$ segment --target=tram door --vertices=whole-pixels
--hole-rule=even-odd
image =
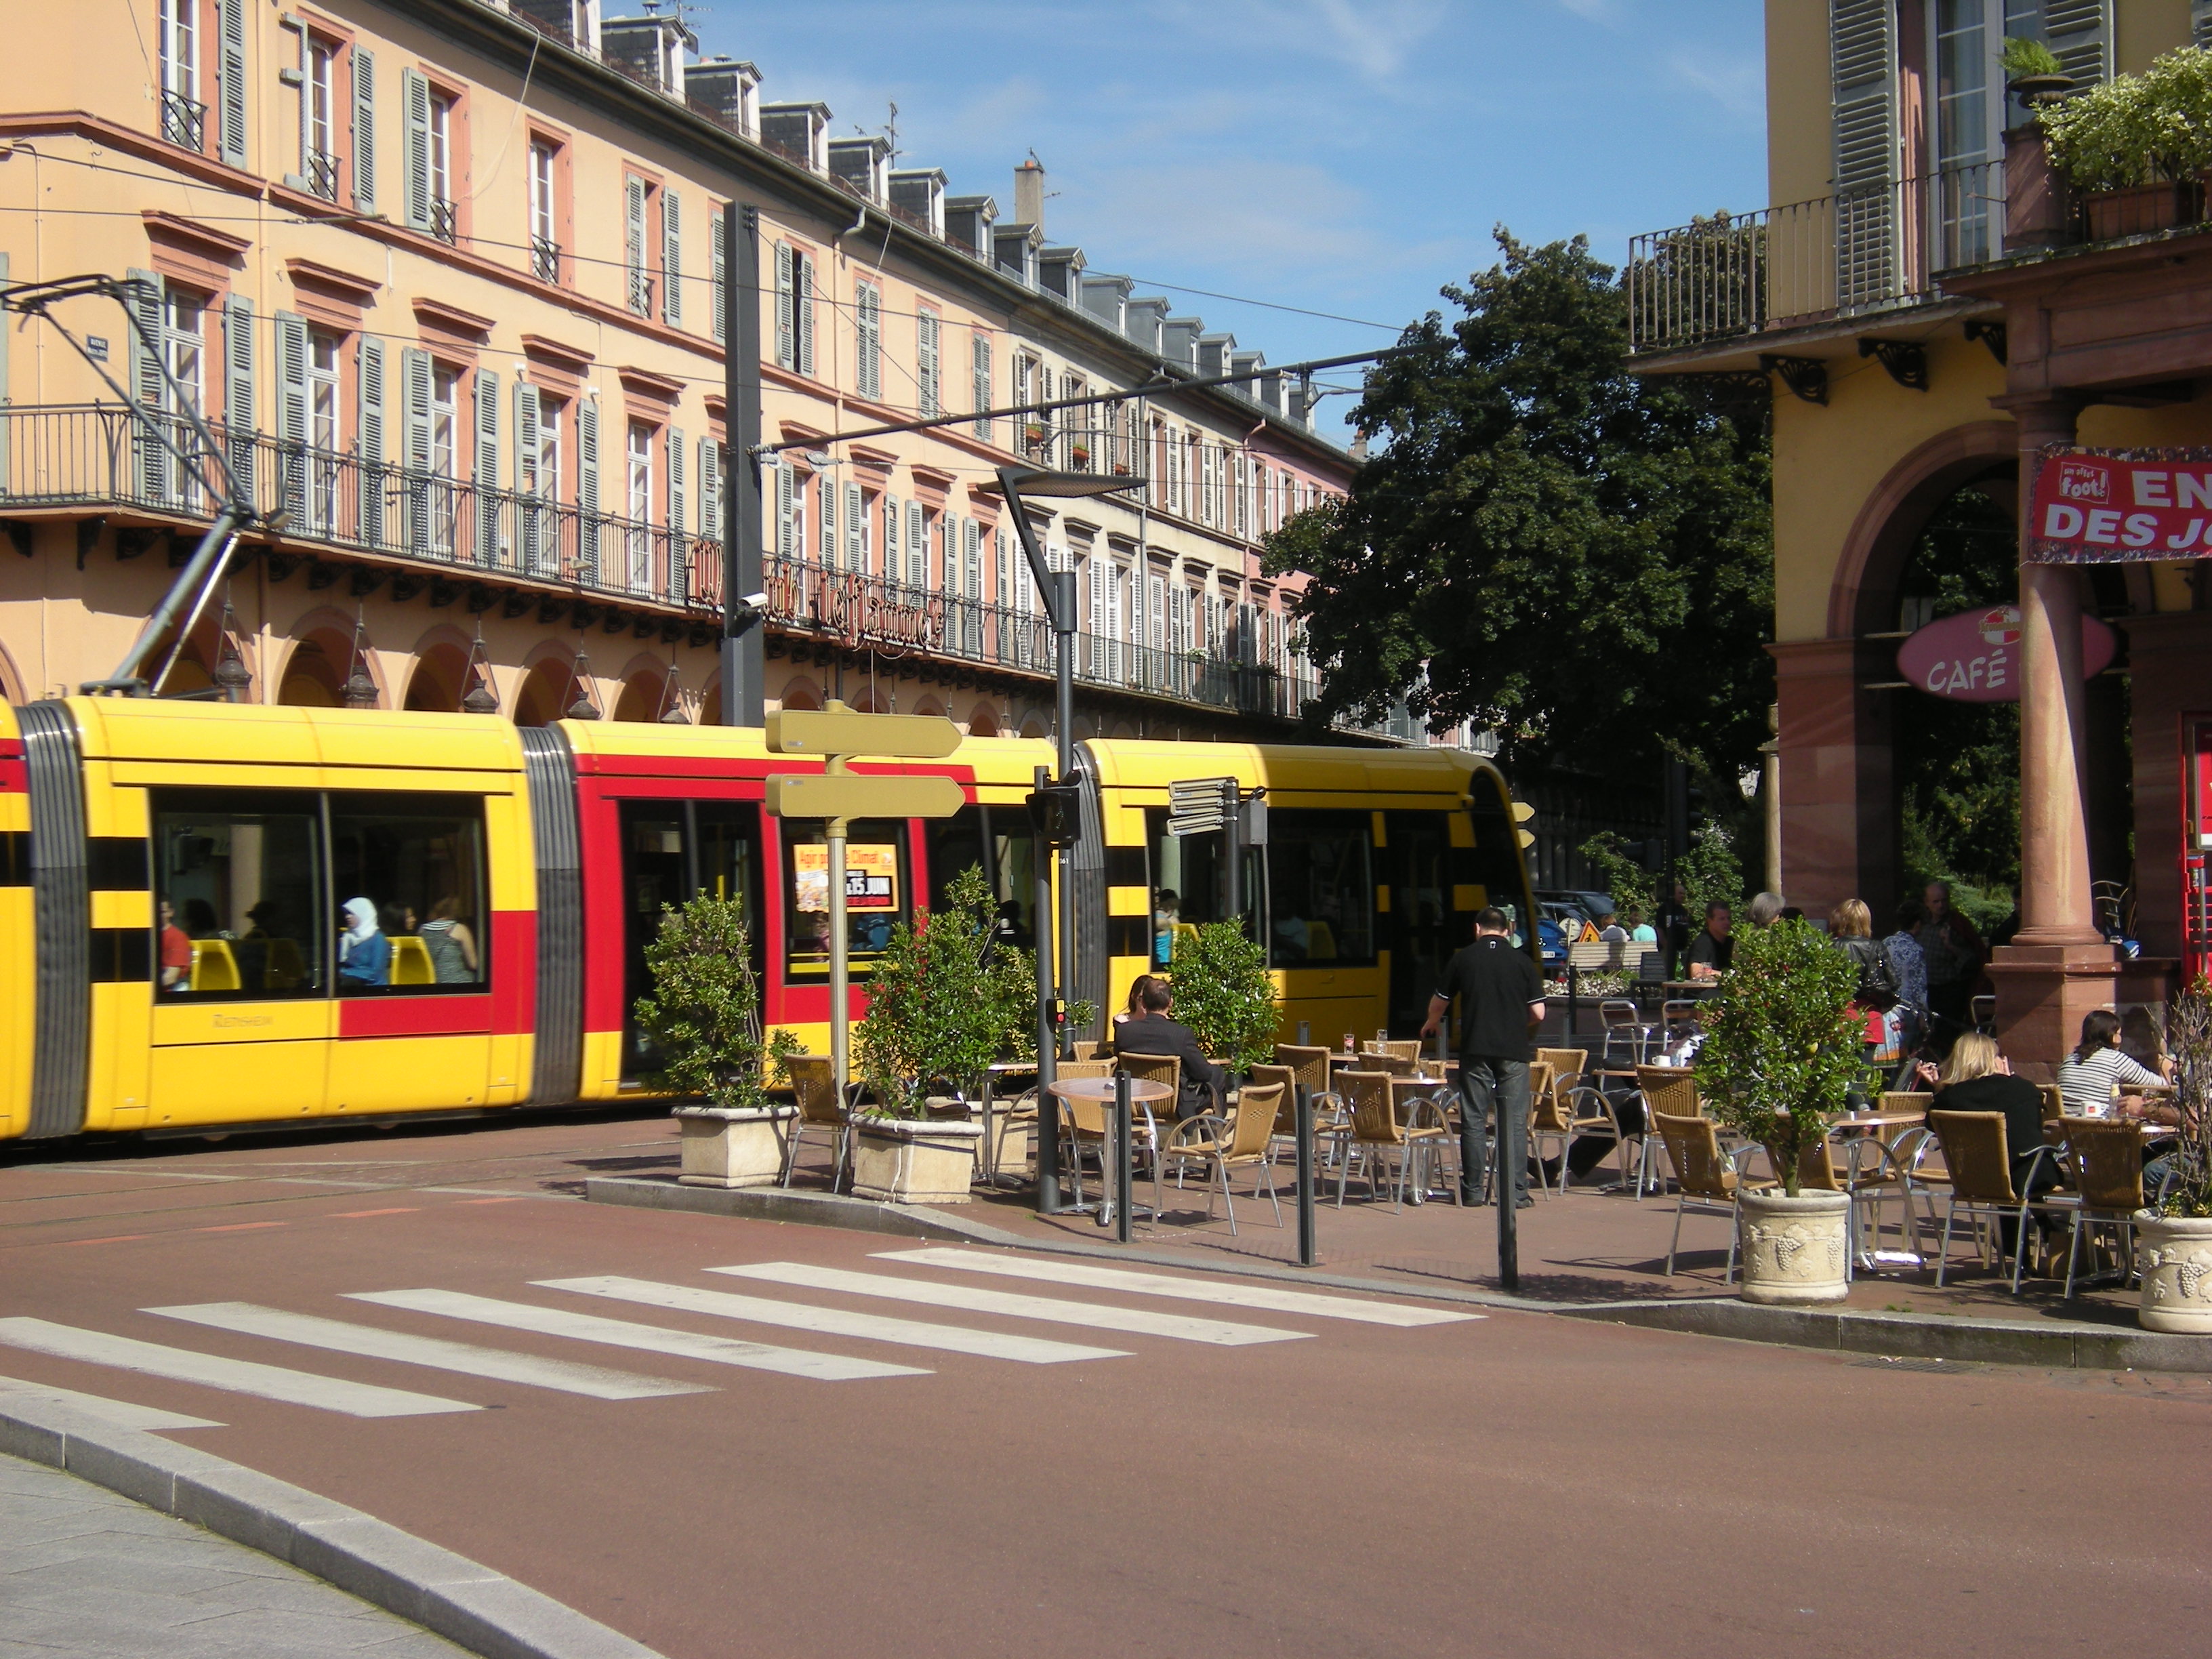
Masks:
[[[2183,717],[2182,795],[2185,818],[2181,869],[2184,983],[2212,969],[2212,894],[2207,891],[2207,864],[2212,857],[2212,714],[2193,714]]]
[[[1452,889],[1449,878],[1449,815],[1432,811],[1392,811],[1382,814],[1388,846],[1381,851],[1381,873],[1388,883],[1389,908],[1382,930],[1391,963],[1389,992],[1390,1023],[1394,1030],[1417,1030],[1426,1017],[1429,1000],[1458,943],[1450,935]]]
[[[661,1058],[636,1025],[635,1002],[651,988],[645,950],[657,934],[665,907],[680,907],[700,893],[740,899],[755,972],[764,972],[766,944],[760,906],[758,806],[751,803],[707,800],[628,800],[618,803],[625,916],[623,1076],[627,1080],[658,1068]]]

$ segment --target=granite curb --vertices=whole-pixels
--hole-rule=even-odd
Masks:
[[[1759,1306],[1730,1296],[1567,1304],[1462,1286],[1352,1275],[1253,1260],[1194,1260],[1187,1254],[1018,1234],[939,1209],[894,1206],[862,1200],[776,1188],[712,1189],[633,1177],[587,1180],[585,1195],[589,1201],[812,1224],[1406,1297],[1766,1343],[1905,1358],[2074,1369],[2212,1372],[2212,1337],[2180,1336],[2077,1322],[1985,1319],[1938,1315]]]
[[[504,1575],[336,1502],[191,1446],[178,1444],[146,1431],[118,1427],[63,1402],[12,1395],[0,1396],[0,1451],[62,1471],[283,1561],[489,1659],[660,1659],[654,1650]]]

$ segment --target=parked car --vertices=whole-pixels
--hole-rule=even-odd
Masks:
[[[1554,969],[1564,970],[1567,959],[1567,937],[1559,922],[1548,914],[1539,916],[1537,926],[1542,965],[1547,970]]]
[[[1613,912],[1614,901],[1608,894],[1590,890],[1549,890],[1538,892],[1536,896],[1540,902],[1547,906],[1559,905],[1569,907],[1592,921],[1601,921],[1605,915]]]

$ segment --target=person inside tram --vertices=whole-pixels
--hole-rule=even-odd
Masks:
[[[192,957],[190,937],[177,923],[174,908],[166,896],[159,903],[159,984],[163,990],[188,988]]]
[[[438,983],[462,983],[476,981],[480,973],[477,939],[462,918],[463,909],[459,896],[448,894],[433,903],[430,916],[417,930],[431,958]]]
[[[366,896],[348,900],[342,911],[345,927],[339,941],[338,976],[342,988],[382,988],[390,983],[391,945],[380,927],[377,907]]]
[[[1157,891],[1153,917],[1154,949],[1153,955],[1154,965],[1163,967],[1170,965],[1173,957],[1174,929],[1178,919],[1179,896],[1176,890],[1164,887]]]

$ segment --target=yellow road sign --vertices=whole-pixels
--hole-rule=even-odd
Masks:
[[[887,776],[845,774],[780,775],[769,778],[765,806],[772,816],[795,818],[860,818],[946,817],[953,815],[966,803],[963,789],[956,780],[940,776]]]
[[[859,713],[835,702],[826,710],[781,710],[766,716],[766,744],[770,752],[829,757],[840,755],[937,759],[954,755],[963,738],[958,726],[942,716],[894,715]]]

